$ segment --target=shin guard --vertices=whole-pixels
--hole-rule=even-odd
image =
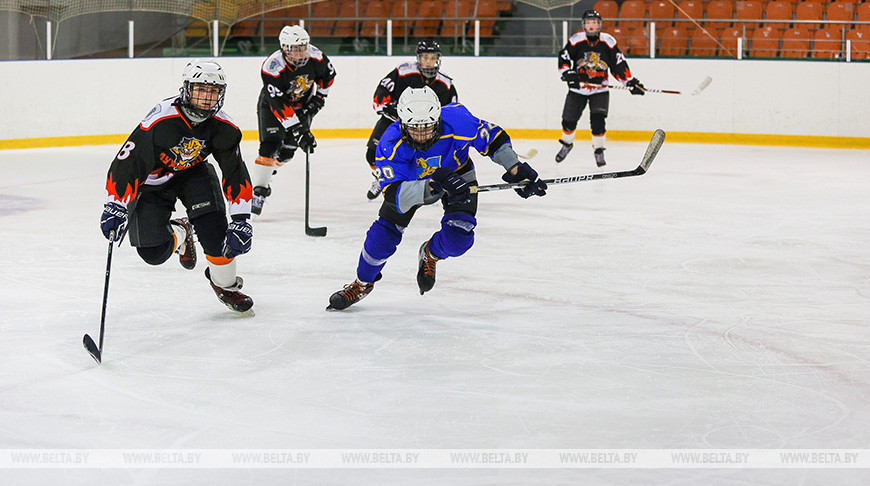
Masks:
[[[371,226],[367,233],[365,242],[359,258],[357,276],[360,281],[369,283],[374,282],[387,262],[388,258],[394,254],[402,239],[403,228],[387,221],[383,218],[378,218]]]
[[[476,220],[473,216],[463,213],[449,213],[444,215],[441,221],[441,229],[433,235],[430,241],[429,250],[433,256],[439,259],[450,257],[456,257],[461,255],[468,251],[472,246],[474,241],[474,229],[476,225]]]

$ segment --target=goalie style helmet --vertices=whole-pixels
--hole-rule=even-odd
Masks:
[[[225,75],[221,67],[216,61],[196,59],[188,63],[183,74],[183,85],[181,89],[181,108],[191,121],[198,124],[219,112],[223,104],[227,84]]]
[[[298,67],[300,67],[307,63],[309,58],[308,53],[308,45],[310,41],[310,37],[303,27],[296,25],[286,26],[280,31],[279,38],[280,46],[286,60]]]
[[[399,97],[397,110],[400,122],[402,137],[411,148],[422,151],[429,149],[439,140],[441,129],[441,104],[435,92],[429,87],[421,88],[406,88]]]
[[[439,70],[441,62],[441,49],[439,44],[433,40],[423,40],[418,43],[416,50],[418,67],[423,75],[427,78],[434,78],[437,74]]]
[[[589,38],[597,38],[601,32],[602,24],[602,17],[596,10],[586,10],[582,17],[582,23],[584,31]]]

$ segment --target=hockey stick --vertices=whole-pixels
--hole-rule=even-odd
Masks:
[[[549,185],[570,183],[602,179],[610,179],[642,175],[646,173],[655,158],[665,139],[665,132],[658,128],[654,133],[641,162],[637,168],[627,171],[590,174],[552,179],[546,179],[543,181]],[[528,180],[524,182],[497,184],[472,187],[470,192],[475,193],[521,188],[528,184]]]
[[[633,89],[629,87],[617,84],[612,85],[610,84],[605,84],[601,85],[588,83],[581,83],[582,86],[592,88],[606,88],[628,90]],[[691,93],[693,96],[698,94],[711,84],[712,80],[711,76],[706,76],[702,81]],[[672,90],[653,89],[649,88],[643,88],[644,93],[645,92],[671,94],[687,94],[680,91]]]
[[[310,190],[310,175],[309,152],[305,150],[305,162],[306,166],[305,179],[305,213],[304,217],[305,221],[305,234],[314,237],[325,237],[327,233],[327,227],[315,227],[313,228],[309,226],[309,212]]]
[[[105,283],[103,296],[99,340],[99,346],[97,346],[92,338],[86,333],[83,338],[83,345],[88,352],[98,364],[101,364],[101,357],[103,346],[103,340],[104,336],[107,301],[113,246],[115,238],[115,230],[111,230],[109,234],[109,244],[107,257]]]

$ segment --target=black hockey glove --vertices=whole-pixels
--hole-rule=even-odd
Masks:
[[[470,187],[467,181],[459,175],[447,168],[437,168],[430,178],[435,184],[434,190],[443,189],[448,195],[447,205],[466,204],[471,201],[470,192]]]
[[[309,99],[304,105],[302,109],[303,114],[310,120],[324,107],[325,103],[325,96],[319,93],[317,93]]]
[[[291,127],[291,133],[296,143],[295,144],[305,152],[312,153],[317,144],[315,139],[306,125],[301,123]]]
[[[107,239],[111,239],[111,232],[114,232],[114,241],[118,241],[122,240],[127,228],[127,218],[128,214],[127,209],[123,206],[114,202],[110,202],[105,204],[100,223],[100,227],[104,235]]]
[[[581,86],[581,82],[579,74],[574,69],[568,69],[570,70],[563,71],[561,77],[563,81],[567,82],[569,88],[575,89],[579,89]]]
[[[225,258],[234,258],[251,250],[252,241],[252,228],[247,219],[234,219],[229,223],[222,251]]]
[[[626,86],[630,88],[630,93],[633,95],[645,95],[645,88],[637,78],[633,78],[627,82]]]
[[[510,169],[501,178],[508,183],[516,183],[528,180],[528,184],[520,188],[515,189],[518,195],[525,199],[533,195],[542,196],[546,195],[547,184],[537,176],[538,174],[528,163],[522,162],[514,166],[517,169],[516,174],[512,174]]]
[[[399,119],[398,114],[397,107],[397,103],[390,103],[385,105],[382,109],[381,113],[382,115],[395,121]]]

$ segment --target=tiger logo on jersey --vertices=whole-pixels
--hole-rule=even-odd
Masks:
[[[202,154],[205,145],[203,140],[190,137],[183,137],[181,142],[176,146],[169,149],[173,156],[171,157],[165,152],[161,154],[161,161],[168,166],[175,169],[184,169],[192,166],[199,162],[205,158]]]
[[[421,179],[431,176],[434,173],[436,169],[440,168],[440,163],[441,155],[435,156],[424,159],[419,157],[416,161],[416,166],[419,173],[418,178]]]
[[[291,84],[290,88],[292,101],[296,101],[303,97],[312,87],[314,83],[308,79],[307,75],[303,75],[296,77]]]
[[[583,61],[580,64],[584,69],[592,71],[606,71],[608,68],[607,64],[603,62],[600,58],[599,53],[595,52],[585,52]]]

